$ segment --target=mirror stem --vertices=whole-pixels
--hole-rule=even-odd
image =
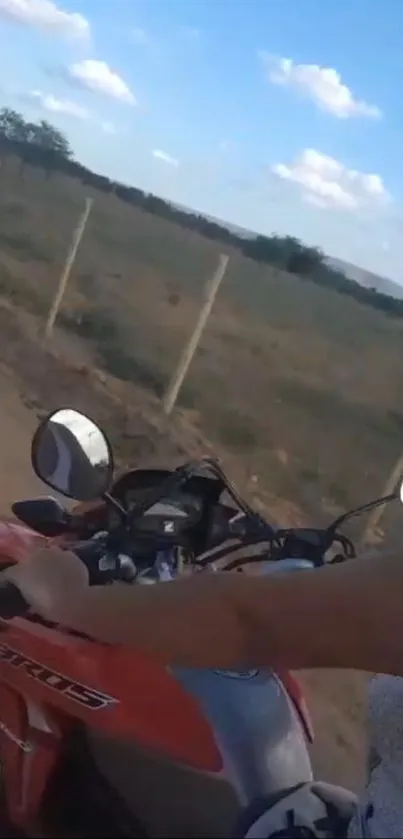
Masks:
[[[127,512],[123,506],[109,493],[105,492],[102,497],[113,506],[115,507],[124,518],[126,518],[127,514]]]

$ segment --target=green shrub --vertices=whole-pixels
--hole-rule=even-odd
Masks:
[[[16,252],[19,258],[24,261],[36,260],[48,263],[52,261],[50,256],[44,244],[36,239],[30,238],[26,233],[15,233],[4,231],[0,231],[0,244],[11,250]]]
[[[251,421],[232,409],[226,409],[217,414],[211,415],[207,420],[212,429],[216,434],[221,442],[229,448],[237,450],[250,450],[254,448],[258,445],[256,430],[251,427]]]

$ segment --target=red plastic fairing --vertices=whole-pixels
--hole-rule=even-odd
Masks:
[[[49,778],[58,760],[61,740],[59,731],[55,723],[45,710],[24,698],[15,690],[0,683],[0,746],[2,779],[8,815],[12,823],[23,828],[33,823],[39,812],[42,799]]]
[[[139,652],[97,643],[55,625],[26,618],[17,618],[7,622],[0,620],[0,684],[10,687],[40,706],[47,706],[50,714],[62,714],[73,721],[82,721],[88,726],[98,728],[109,734],[130,738],[147,749],[155,750],[174,760],[204,771],[219,772],[223,764],[211,730],[198,705],[182,688],[161,663]],[[7,522],[0,522],[0,561],[24,561],[31,552],[47,542],[44,538],[20,525]]]
[[[277,670],[276,672],[294,705],[304,728],[309,743],[314,742],[314,731],[312,722],[301,686],[298,680],[287,670]]]

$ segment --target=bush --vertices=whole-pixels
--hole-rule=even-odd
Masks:
[[[52,261],[50,256],[45,247],[44,244],[35,239],[32,239],[27,235],[23,233],[16,233],[0,231],[0,243],[4,246],[16,251],[20,259],[26,261],[36,260],[48,263]]]
[[[161,395],[164,385],[164,380],[162,374],[143,358],[127,352],[124,346],[124,335],[108,312],[102,309],[93,309],[76,315],[72,313],[68,314],[61,314],[60,321],[65,327],[94,343],[104,366],[107,371],[124,381],[129,381],[140,384],[157,394]]]
[[[316,483],[320,478],[320,474],[317,470],[313,469],[305,468],[307,469],[303,469],[299,472],[299,476],[302,481],[309,483]]]
[[[251,426],[251,421],[244,417],[234,410],[228,409],[221,412],[221,414],[212,418],[211,426],[214,430],[220,441],[228,447],[237,450],[250,450],[256,447],[258,443],[255,430]]]
[[[8,297],[13,303],[22,307],[36,314],[42,315],[46,311],[47,303],[43,296],[34,288],[26,285],[18,278],[13,277],[4,266],[0,266],[0,293]]]
[[[161,375],[142,359],[129,355],[116,343],[104,343],[98,347],[106,368],[115,376],[125,381],[130,381],[142,385],[152,391],[159,396],[163,393],[164,381]]]

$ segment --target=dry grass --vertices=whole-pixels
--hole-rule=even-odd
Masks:
[[[249,471],[259,476],[259,484],[268,493],[301,505],[317,517],[375,495],[402,446],[403,414],[401,353],[403,325],[349,298],[247,260],[234,252],[222,290],[181,396],[181,405],[212,438],[247,461]],[[164,387],[195,319],[204,282],[214,268],[221,247],[192,232],[124,204],[113,196],[92,192],[95,202],[64,308],[63,323],[91,340],[103,364],[120,378],[141,383],[158,395]],[[41,172],[27,169],[22,182],[14,160],[1,169],[0,212],[0,288],[21,306],[42,313],[48,306],[70,237],[86,193],[78,183],[58,175],[46,182]]]

